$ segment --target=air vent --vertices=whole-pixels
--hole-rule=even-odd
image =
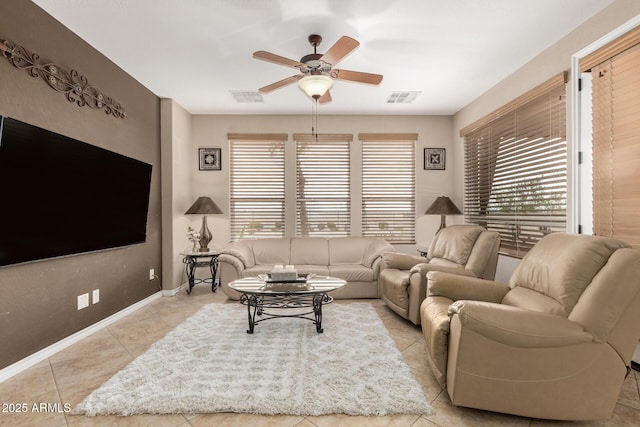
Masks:
[[[419,91],[411,91],[409,92],[393,92],[387,100],[387,103],[402,103],[407,104],[413,102],[421,92]]]
[[[251,91],[231,90],[230,92],[236,101],[242,103],[263,103],[263,98],[261,93],[256,91]]]

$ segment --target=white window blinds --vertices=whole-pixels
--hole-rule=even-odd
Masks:
[[[231,241],[248,238],[284,237],[285,229],[285,193],[284,188],[285,176],[284,145],[287,138],[287,134],[228,134],[230,150],[230,233]]]
[[[566,72],[554,78],[530,91],[488,116],[460,131],[465,140],[465,203],[464,212],[466,221],[500,233],[502,241],[500,251],[504,254],[521,257],[541,238],[548,233],[566,230],[566,190],[567,184],[566,169],[567,155],[566,132]]]
[[[296,204],[296,235],[304,237],[309,236],[324,236],[328,237],[347,236],[351,235],[350,171],[350,143],[352,139],[352,134],[326,134],[322,135],[294,134],[293,137],[296,142],[297,195]]]
[[[417,138],[417,134],[360,134],[359,138],[362,142],[362,235],[366,237],[378,237],[383,238],[394,244],[415,244],[415,145]]]

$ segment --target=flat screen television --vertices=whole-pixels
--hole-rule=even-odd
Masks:
[[[0,266],[4,266],[125,246],[145,242],[146,234],[152,165],[108,150],[104,149],[7,117],[0,116]]]

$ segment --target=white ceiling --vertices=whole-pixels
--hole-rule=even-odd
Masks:
[[[308,34],[320,34],[324,39],[317,51],[323,53],[345,34],[359,41],[361,46],[339,63],[338,68],[381,74],[385,77],[378,87],[336,80],[331,92],[333,101],[319,107],[319,114],[453,114],[612,2],[607,0],[233,0],[32,0],[160,97],[172,98],[193,114],[309,114],[311,100],[294,84],[264,95],[264,103],[238,103],[229,91],[252,91],[297,73],[294,69],[251,58],[254,51],[263,50],[296,60],[313,51],[307,40]],[[392,104],[385,102],[394,91],[421,91],[420,95],[410,104]]]

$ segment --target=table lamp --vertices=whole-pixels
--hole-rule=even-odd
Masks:
[[[451,199],[445,196],[441,196],[436,198],[436,199],[426,211],[425,214],[432,214],[441,215],[441,222],[440,227],[437,231],[436,234],[441,230],[446,227],[446,215],[461,215],[462,213],[458,208],[451,200]]]
[[[196,214],[203,214],[202,227],[200,231],[200,239],[199,241],[200,245],[199,252],[209,252],[208,244],[212,239],[212,235],[207,226],[207,214],[223,214],[221,210],[211,198],[204,196],[197,199],[193,204],[185,213],[185,215]]]

